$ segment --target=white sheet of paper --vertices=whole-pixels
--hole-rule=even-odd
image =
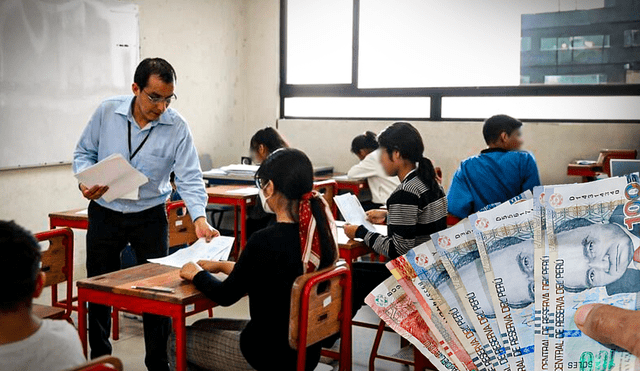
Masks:
[[[338,220],[336,223],[337,227],[338,237],[338,244],[343,244],[348,243],[349,239],[346,235],[343,228],[345,222],[342,222],[341,225],[338,225]],[[386,236],[387,234],[387,226],[385,225],[373,225],[375,230],[375,232],[379,233],[382,235]],[[362,241],[361,240],[357,238],[354,240],[360,241]]]
[[[222,170],[228,172],[241,172],[254,173],[258,170],[259,166],[255,165],[237,164],[233,164],[231,165],[226,166],[219,168]]]
[[[118,198],[133,199],[138,199],[138,191],[139,187],[148,182],[148,178],[136,169],[120,154],[116,153],[111,155],[94,165],[74,175],[81,183],[90,188],[95,185],[103,185],[110,186],[108,190],[102,197],[105,201],[110,202]]]
[[[82,209],[84,210],[77,211],[76,214],[85,215],[89,214],[88,213],[88,209]]]
[[[200,260],[209,260],[220,261],[227,260],[234,242],[234,237],[220,236],[213,238],[208,244],[203,237],[198,239],[195,243],[188,247],[181,249],[166,257],[153,259],[148,259],[149,262],[180,268],[185,264],[189,262],[196,262]]]
[[[212,170],[204,171],[202,172],[203,176],[223,176],[228,174],[224,171],[220,169],[210,169]]]
[[[246,195],[248,196],[253,195],[258,195],[259,191],[257,187],[245,187],[247,188],[242,188],[226,191],[225,193],[229,194]]]
[[[356,225],[364,225],[369,231],[376,231],[374,226],[367,219],[365,212],[356,196],[350,193],[346,193],[344,194],[335,196],[334,200],[344,218],[349,224]]]

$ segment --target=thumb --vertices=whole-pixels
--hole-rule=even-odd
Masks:
[[[578,327],[584,334],[605,345],[615,345],[628,351],[636,356],[640,356],[640,312],[620,308],[609,305],[601,304],[589,304],[583,306],[578,309],[574,317],[574,321]]]

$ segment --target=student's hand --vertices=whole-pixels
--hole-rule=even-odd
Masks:
[[[579,329],[586,335],[599,342],[606,345],[615,345],[624,349],[636,356],[640,357],[640,311],[629,310],[603,304],[587,304],[577,309],[574,320]]]
[[[386,218],[387,214],[387,210],[377,209],[373,210],[370,210],[366,212],[367,218],[367,220],[374,224],[383,224]]]
[[[344,231],[346,236],[351,239],[355,239],[356,232],[359,226],[357,225],[345,224],[343,227]]]
[[[222,272],[228,275],[233,269],[235,264],[234,262],[224,261],[198,260],[197,264],[205,270],[211,273],[218,273]]]
[[[184,279],[192,282],[196,274],[203,270],[203,268],[199,266],[199,265],[192,262],[188,262],[190,263],[187,263],[181,268],[180,273],[180,277]]]
[[[80,184],[79,186],[82,193],[85,198],[89,200],[96,200],[100,198],[108,191],[109,187],[107,186],[94,185],[93,187],[89,188],[84,185],[85,184]]]
[[[200,238],[204,237],[208,243],[212,238],[220,236],[220,233],[216,229],[209,225],[205,217],[198,217],[194,222],[197,237]]]

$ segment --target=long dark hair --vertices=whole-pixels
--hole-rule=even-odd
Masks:
[[[378,142],[380,146],[385,148],[390,157],[395,150],[399,151],[401,157],[415,163],[418,163],[417,172],[418,177],[431,189],[435,190],[441,188],[438,184],[434,167],[431,160],[423,156],[424,146],[422,139],[417,129],[407,122],[396,122],[383,130],[378,136]]]
[[[352,140],[351,145],[351,153],[358,154],[360,150],[365,149],[376,150],[379,146],[378,142],[376,138],[376,134],[370,131],[366,131],[365,133],[357,136]]]
[[[264,145],[267,149],[269,153],[272,153],[278,149],[283,148],[287,148],[289,146],[285,139],[279,134],[277,130],[271,127],[267,127],[257,131],[252,137],[250,141],[250,149],[257,152],[259,145]]]
[[[265,160],[256,173],[256,177],[263,187],[270,179],[273,183],[274,189],[284,195],[288,202],[287,209],[291,218],[298,221],[298,212],[297,208],[302,197],[313,190],[313,167],[311,162],[304,152],[291,148],[284,148],[274,153]],[[330,266],[337,259],[335,243],[325,208],[325,204],[320,197],[312,197],[310,203],[312,213],[316,221],[320,239],[321,249],[321,256],[318,270]]]

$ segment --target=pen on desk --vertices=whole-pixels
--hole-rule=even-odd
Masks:
[[[170,288],[161,287],[155,286],[151,287],[143,286],[134,286],[136,285],[130,287],[133,289],[137,289],[144,290],[161,292],[168,293],[174,293],[174,290]]]

